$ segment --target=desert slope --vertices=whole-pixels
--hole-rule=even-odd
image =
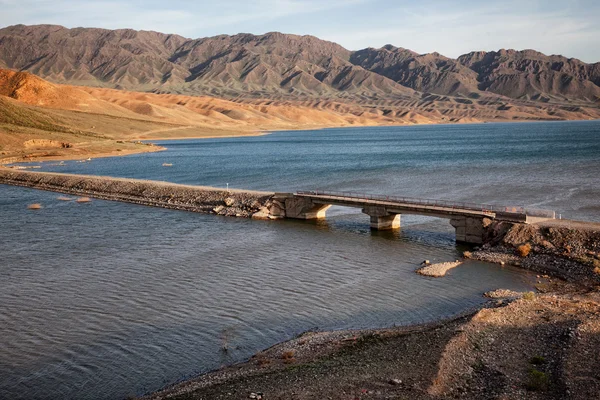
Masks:
[[[481,122],[486,121],[593,119],[600,118],[599,107],[535,102],[528,100],[514,100],[483,94],[477,99],[429,94],[393,99],[364,99],[358,102],[354,99],[315,99],[311,98],[285,99],[240,98],[229,100],[206,96],[194,96],[135,92],[104,88],[64,85],[52,83],[26,72],[0,70],[0,159],[27,160],[45,158],[84,157],[157,150],[157,148],[135,143],[142,139],[164,139],[255,135],[267,130],[311,129],[329,127]]]
[[[436,53],[418,54],[410,50],[388,45],[381,48],[350,51],[337,44],[311,36],[300,36],[273,32],[262,35],[243,34],[219,36],[197,39],[146,31],[81,28],[72,29],[51,25],[17,25],[0,29],[0,67],[32,72],[52,82],[160,93],[215,96],[229,99],[242,98],[281,100],[324,100],[350,102],[363,105],[370,101],[401,101],[418,100],[430,94],[472,99],[492,98],[496,101],[516,100],[593,107],[600,105],[600,63],[590,64],[556,55],[548,56],[532,50],[501,50],[497,52],[473,52],[454,59]]]

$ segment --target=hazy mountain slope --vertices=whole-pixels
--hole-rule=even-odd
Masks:
[[[513,98],[525,98],[546,101],[551,98],[584,100],[589,101],[600,101],[600,63],[588,64],[576,59],[570,59],[557,55],[547,56],[533,50],[516,51],[512,50],[501,50],[497,52],[473,52],[459,57],[458,61],[478,74],[479,89],[489,91]]]
[[[421,55],[409,50],[388,45],[379,49],[369,48],[357,51],[352,54],[350,61],[371,71],[387,77],[403,85],[418,91],[452,95],[462,95],[467,96],[472,93],[478,91],[477,73],[464,66],[455,60],[443,56],[437,53],[433,53]]]
[[[242,98],[309,101],[314,99],[349,102],[363,106],[380,101],[405,101],[420,102],[431,93],[448,96],[444,101],[465,104],[466,99],[503,104],[510,100],[561,103],[597,107],[600,101],[600,63],[590,64],[560,56],[548,56],[532,51],[502,50],[498,52],[474,52],[460,57],[456,60],[434,53],[420,55],[411,51],[389,45],[379,49],[366,49],[352,52],[337,44],[313,37],[277,33],[225,35],[194,40],[175,35],[133,30],[71,29],[48,25],[30,26],[18,25],[0,29],[0,66],[32,72],[53,82],[124,89],[145,92],[217,96],[231,99]]]
[[[0,58],[8,68],[26,70],[54,81],[94,85],[110,84],[114,86],[120,85],[126,87],[140,86],[153,87],[173,79],[184,79],[187,75],[187,71],[170,62],[169,57],[186,41],[183,37],[152,32],[128,30],[110,30],[87,28],[66,29],[60,26],[44,25],[30,26],[18,25],[0,29]]]
[[[335,96],[339,94],[384,94],[397,97],[413,95],[413,91],[383,77],[347,62],[350,52],[339,45],[312,37],[271,33],[259,36],[244,34],[193,40],[187,40],[179,36],[132,30],[70,29],[54,26],[29,26],[17,25],[0,30],[0,59],[10,68],[29,71],[56,82],[114,87],[127,89],[196,94],[213,94],[233,97],[241,95],[258,96],[280,94],[311,97],[324,95]]]
[[[233,36],[220,36],[190,41],[181,46],[171,61],[188,69],[191,73],[186,79],[187,90],[180,90],[184,93],[194,88],[196,92],[223,95],[235,95],[242,94],[255,96],[274,94],[288,94],[307,97],[322,96],[336,96],[341,92],[348,94],[366,93],[405,96],[414,94],[411,90],[348,62],[351,52],[336,44],[310,36],[285,35],[280,33],[270,33],[263,35],[240,34]]]

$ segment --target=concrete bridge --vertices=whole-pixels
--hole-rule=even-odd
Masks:
[[[396,229],[401,227],[401,214],[415,214],[449,219],[451,225],[456,228],[456,241],[480,245],[483,241],[484,229],[493,221],[505,221],[515,223],[533,223],[555,218],[554,211],[531,209],[520,207],[503,206],[420,199],[391,196],[372,195],[347,192],[317,191],[301,191],[294,193],[276,193],[273,198],[275,207],[271,207],[271,215],[288,218],[309,220],[325,218],[327,209],[334,205],[348,207],[359,208],[370,217],[370,224],[372,229],[381,230]]]
[[[513,207],[387,196],[382,196],[343,192],[317,191],[301,191],[294,193],[283,193],[261,192],[183,185],[161,182],[119,178],[40,172],[20,171],[0,168],[0,184],[8,184],[83,196],[175,209],[242,217],[278,219],[284,218],[301,219],[314,219],[325,218],[327,209],[333,205],[359,208],[370,217],[371,228],[379,230],[400,228],[402,214],[415,214],[449,219],[456,232],[456,241],[481,245],[484,239],[485,228],[494,220],[515,223],[534,223],[556,218],[553,211],[529,209],[522,207]]]

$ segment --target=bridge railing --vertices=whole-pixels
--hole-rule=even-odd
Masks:
[[[295,193],[299,195],[326,196],[342,199],[383,201],[397,203],[434,207],[440,207],[452,209],[463,209],[475,211],[480,211],[484,213],[504,213],[526,215],[549,218],[555,218],[555,212],[550,210],[546,210],[527,208],[520,206],[508,206],[451,201],[435,199],[425,199],[387,195],[378,195],[354,192],[324,191],[326,190],[316,190],[312,191],[298,191]]]

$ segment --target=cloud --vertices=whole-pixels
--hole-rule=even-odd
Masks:
[[[174,0],[167,3],[152,0],[143,2],[134,0],[124,1],[99,0],[93,1],[69,0],[25,0],[18,2],[14,0],[0,0],[4,10],[0,18],[0,25],[49,23],[63,25],[69,27],[83,26],[88,27],[144,29],[192,35],[218,28],[228,31],[241,28],[239,24],[250,21],[263,23],[282,18],[325,11],[342,7],[346,7],[361,3],[367,0],[330,0],[326,2],[314,0],[258,0],[250,1],[234,0],[217,2],[211,1],[196,1]]]
[[[477,50],[497,50],[501,48],[534,49],[550,54],[563,54],[567,56],[578,56],[589,62],[600,61],[600,49],[597,38],[600,37],[600,26],[588,15],[569,12],[563,8],[545,11],[536,8],[525,10],[514,2],[503,6],[489,4],[464,10],[440,7],[433,9],[425,7],[414,7],[395,13],[396,17],[393,22],[383,23],[383,27],[375,28],[364,26],[351,32],[323,31],[319,36],[339,43],[352,49],[368,47],[379,47],[389,43],[423,53],[437,51],[449,57],[456,57],[467,52]]]

